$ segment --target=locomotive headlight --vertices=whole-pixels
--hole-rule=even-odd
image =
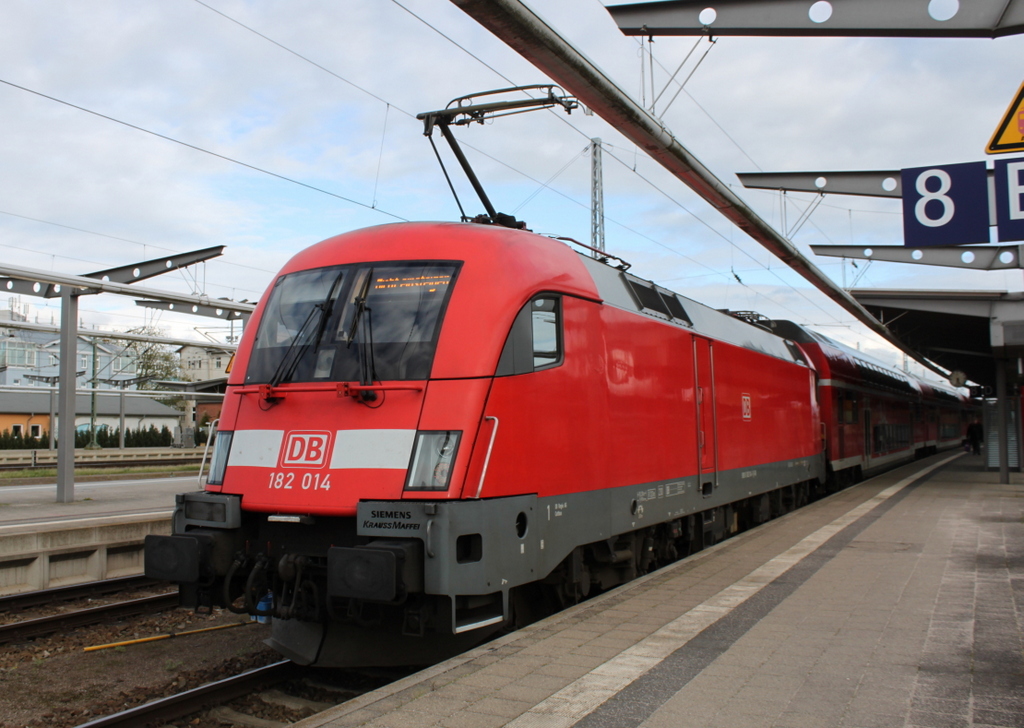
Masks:
[[[223,483],[225,473],[232,440],[233,432],[229,431],[217,431],[213,453],[211,460],[209,473],[207,479],[207,484],[214,485],[219,485]]]
[[[418,432],[405,487],[406,490],[429,491],[443,491],[448,489],[451,476],[451,469],[457,453],[461,431],[431,431],[429,432]]]

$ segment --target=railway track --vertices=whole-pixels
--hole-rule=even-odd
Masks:
[[[214,728],[226,724],[262,726],[266,728],[288,725],[399,677],[395,675],[315,670],[284,661],[251,670],[253,659],[228,668],[232,658],[221,667],[206,665],[205,686],[190,675],[194,667],[178,652],[164,660],[166,670],[183,670],[166,685],[122,692],[123,703],[107,694],[89,706],[82,706],[42,716],[44,723],[63,726],[166,726],[187,716],[187,724],[199,728]],[[65,650],[80,651],[83,640],[104,641],[109,644],[86,646],[87,651],[132,644],[173,637],[221,630],[224,624],[184,631],[163,620],[158,628],[101,628],[102,639],[95,640],[87,630],[68,644],[45,641],[76,629],[172,609],[178,605],[177,592],[158,594],[79,609],[70,600],[114,595],[116,600],[118,592],[165,586],[159,582],[138,578],[126,578],[2,597],[0,601],[0,614],[7,618],[32,617],[0,626],[0,645],[9,644],[11,650],[27,649],[38,655],[56,654]],[[205,635],[192,637],[193,649],[215,648]],[[35,616],[54,606],[67,610],[58,614]],[[132,629],[152,636],[132,639]],[[241,673],[229,677],[225,667]],[[128,705],[135,706],[118,713],[111,712]],[[42,647],[34,647],[34,639],[41,638]],[[110,683],[118,689],[122,680]],[[168,690],[183,691],[166,696]],[[122,634],[130,639],[119,642]]]
[[[105,605],[98,606],[0,625],[0,644],[7,644],[45,636],[66,630],[103,623],[112,620],[155,613],[176,607],[178,603],[178,593],[161,594]]]
[[[54,603],[107,595],[134,589],[155,586],[161,582],[142,576],[127,576],[118,578],[87,582],[86,583],[0,596],[0,614],[18,612],[35,607],[51,605]]]
[[[146,467],[192,465],[198,466],[202,460],[201,456],[154,460],[150,459],[123,459],[104,461],[99,460],[80,462],[76,461],[75,468],[108,469],[132,467]],[[36,471],[53,470],[55,464],[40,464],[36,465],[16,464],[0,464],[0,471],[23,471],[31,473]]]
[[[20,642],[50,635],[59,632],[125,618],[155,613],[174,608],[178,603],[177,590],[158,594],[28,619],[24,619],[0,625],[0,645]],[[158,581],[138,576],[132,576],[0,597],[0,614],[13,614],[42,607],[51,607],[57,603],[104,596],[159,585]]]
[[[369,672],[354,670],[329,670],[299,666],[287,660],[275,663],[156,700],[81,724],[76,728],[133,728],[162,725],[183,719],[196,726],[232,725],[241,726],[285,726],[315,713],[325,710],[406,675],[405,671]],[[261,717],[254,713],[274,716],[273,718]]]
[[[237,698],[285,681],[296,676],[299,669],[294,663],[285,660],[157,700],[114,714],[92,720],[79,726],[79,728],[133,728],[173,720],[228,702]]]

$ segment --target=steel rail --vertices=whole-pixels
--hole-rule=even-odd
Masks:
[[[202,460],[201,454],[173,458],[151,459],[138,459],[82,461],[78,460],[75,464],[77,468],[114,469],[120,467],[128,468],[165,466],[170,467],[186,465],[199,465]],[[56,462],[33,464],[10,464],[0,463],[0,471],[17,471],[52,470],[56,468]],[[151,475],[150,473],[139,473],[140,478]],[[4,484],[0,484],[1,489]]]
[[[58,602],[125,591],[129,589],[153,586],[162,582],[143,576],[126,576],[117,578],[100,580],[78,584],[6,595],[0,595],[0,613],[13,613],[37,606],[48,605]]]
[[[930,369],[944,376],[948,374],[898,338],[847,292],[830,279],[785,237],[764,220],[677,140],[663,123],[638,104],[600,69],[519,0],[450,0],[457,6],[503,41],[649,155],[716,209],[725,217],[871,330]]]
[[[129,728],[176,719],[248,694],[261,687],[288,679],[299,669],[290,660],[279,662],[160,699],[111,715],[95,719],[79,725],[78,728]]]
[[[0,645],[44,636],[68,629],[93,625],[117,618],[153,613],[176,607],[179,602],[178,592],[173,592],[70,612],[0,625]]]

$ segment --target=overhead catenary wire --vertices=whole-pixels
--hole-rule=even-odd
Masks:
[[[819,305],[815,303],[801,291],[795,286],[791,283],[782,279],[782,278],[777,275],[778,274],[773,273],[774,276],[780,280],[780,282],[788,288],[792,290],[800,295],[817,308],[823,312],[827,314],[823,308]],[[447,40],[455,45],[479,61],[480,59],[478,58],[446,35],[442,33],[425,21],[422,21],[441,35]],[[580,134],[584,136],[587,136],[583,131],[578,129],[567,119],[559,115],[559,117],[563,122],[567,124],[576,131]],[[650,61],[651,69],[651,74],[652,84],[653,82],[653,62],[654,64],[653,56],[653,52],[650,53],[651,63]],[[709,225],[691,212],[689,213],[692,215],[710,228],[711,226]],[[498,74],[506,80],[510,80],[507,77],[502,74]],[[705,57],[707,56],[707,52],[706,51],[704,55],[701,59],[701,63]],[[641,41],[641,53],[643,53],[642,40]],[[395,3],[400,5],[401,4],[396,1],[398,0],[393,0]],[[653,84],[652,86],[652,99],[653,97]],[[419,17],[414,14],[413,15],[419,19],[421,19]],[[692,77],[692,72],[689,77],[688,75],[687,81],[691,75]],[[770,267],[768,267],[767,270],[771,271]],[[641,83],[641,87],[643,87],[643,83]],[[698,68],[700,64],[700,63],[698,63]],[[404,8],[405,10],[404,6],[400,6]],[[665,193],[662,190],[663,194]],[[696,69],[695,67],[694,72]],[[490,68],[490,66],[487,67]],[[634,172],[635,174],[635,169]]]
[[[413,116],[408,112],[391,102],[367,90],[329,69],[262,33],[199,0],[193,0],[199,4],[212,10],[219,15],[300,59],[328,73],[332,76],[361,91],[381,102],[387,104],[404,114]],[[398,1],[392,0],[392,2],[434,32],[509,83],[516,86],[515,81],[488,64],[462,45]],[[545,189],[547,185],[507,163],[492,156],[470,144],[459,142],[465,147],[494,161],[539,185],[539,189]],[[590,136],[575,126],[571,121],[560,114],[555,115],[560,120],[589,141]],[[712,226],[677,201],[672,200],[701,223],[721,236]],[[454,194],[454,187],[446,171],[443,171],[447,181]],[[728,281],[730,275],[722,270],[716,273]],[[796,292],[796,287],[780,278],[779,281]],[[559,192],[562,197],[571,200],[582,207],[587,206]],[[657,243],[661,246],[678,254],[683,254],[662,243]],[[456,199],[461,214],[465,218],[465,213],[460,202]],[[631,228],[620,223],[615,223],[634,232]],[[652,53],[650,57],[653,69],[654,58]],[[696,262],[692,257],[682,255],[689,260]],[[667,193],[659,189],[661,193],[672,199]],[[646,239],[654,241],[648,236],[642,236]],[[653,184],[650,180],[644,179],[649,184]],[[748,254],[756,263],[761,264]],[[732,245],[736,245],[733,241],[728,241]],[[712,270],[708,265],[700,264]],[[633,167],[634,174],[638,174]],[[612,218],[606,218],[613,222]]]
[[[568,162],[538,187],[512,211],[513,215],[517,213],[543,191],[550,188],[551,183],[589,152],[591,148],[591,144],[587,144],[582,150],[571,157]]]
[[[330,69],[297,52],[281,43],[217,9],[201,0],[193,1],[229,21],[260,37],[266,41],[312,65],[324,72],[387,105],[389,102],[350,80],[336,73]],[[404,111],[408,116],[414,116]]]
[[[375,209],[377,202],[377,193],[386,137],[388,116],[391,107],[388,103],[386,106],[384,119],[382,127],[381,140],[379,151],[378,161],[374,184],[372,199],[372,205]]]
[[[728,131],[685,87],[685,81],[680,86],[679,91],[685,94],[693,104],[734,146],[743,156],[747,158],[757,171],[763,171],[762,167]],[[850,211],[852,224],[852,212],[856,212],[893,215],[902,215],[901,211],[890,212],[879,210],[872,210],[856,209],[850,205],[839,205],[829,204],[822,197],[817,205],[823,208]],[[830,236],[824,231],[812,220],[808,220],[813,228],[832,243]],[[691,50],[684,59],[683,64],[689,58],[693,51],[703,38],[698,38]],[[660,61],[654,58],[654,62],[667,73],[669,72]],[[666,85],[666,90],[672,82],[678,72],[678,69]],[[742,188],[746,192],[761,192],[761,190]],[[642,45],[642,39],[635,39],[638,47]],[[736,185],[730,184],[730,188],[736,189]],[[721,43],[721,37],[715,41]]]
[[[714,117],[704,106],[699,103],[695,97],[681,85],[680,89],[702,113],[706,116],[708,120],[718,128],[723,134],[736,148],[736,149],[752,163],[758,171],[762,171],[760,166],[757,163],[744,148]],[[658,60],[654,61],[667,73],[669,72]],[[715,42],[721,42],[720,38]],[[671,85],[671,81],[665,86]],[[699,44],[701,39],[696,42]],[[638,39],[637,43],[641,43]]]
[[[213,151],[137,125],[58,98],[1,78],[0,83],[54,102],[156,137],[243,167],[350,203],[388,216],[401,221],[407,221],[407,219],[379,208],[375,208],[370,205],[301,181]]]
[[[220,11],[213,8],[207,4],[196,0],[197,3],[222,16],[226,19],[254,33],[267,41],[272,43],[277,46],[286,51],[293,54],[304,61],[311,64],[332,75],[357,89],[366,93],[372,97],[375,98],[383,103],[393,105],[389,102],[381,97],[368,90],[357,85],[340,75],[335,73],[329,69],[319,64],[305,56],[294,51],[286,46],[259,32],[249,27],[226,15]],[[473,57],[477,61],[481,63],[499,75],[503,78],[508,78],[502,74],[466,49],[462,46],[457,43],[449,37],[433,26],[425,21],[414,13],[408,10],[405,6],[400,3],[396,1],[395,4],[404,10],[423,22],[429,27],[450,42],[454,44]],[[296,183],[324,193],[329,194],[352,203],[371,209],[376,209],[379,211],[382,211],[375,207],[375,200],[369,205],[338,195],[326,191],[298,181],[290,178],[285,177],[281,175],[275,175],[282,179]],[[512,169],[518,173],[521,174],[528,179],[534,179],[529,175],[525,174],[511,166],[506,164],[509,169]],[[567,120],[563,120],[571,126],[577,133],[584,134],[581,130],[578,129],[574,126]],[[701,222],[706,225],[708,225],[696,215],[694,215],[691,211],[687,211],[692,215]],[[781,281],[791,289],[796,290],[794,286],[787,282]],[[193,148],[198,149],[205,152],[210,153],[203,149],[193,146],[194,145],[185,144],[185,146],[189,146]],[[252,166],[252,168],[262,172],[270,174],[274,174],[258,168]],[[231,161],[237,162],[237,160],[232,160],[229,158],[224,157],[215,153],[211,153],[215,156],[220,156],[227,159]],[[182,143],[177,140],[167,137],[163,137],[169,139],[177,143]],[[139,129],[148,133],[154,133],[144,129]],[[242,162],[238,162],[244,166],[251,166]],[[719,275],[727,276],[727,274],[719,272]],[[111,119],[120,123],[125,123],[115,119]],[[397,109],[403,113],[409,113],[399,109]],[[466,145],[470,147],[469,148],[473,149],[473,146]],[[631,229],[627,226],[623,226],[627,229]],[[653,54],[650,59],[653,61]],[[400,219],[404,219],[397,216],[394,216]],[[685,210],[685,206],[680,206]],[[158,136],[162,136],[164,135],[155,134]],[[544,188],[543,183],[540,187]],[[132,126],[134,125],[126,124],[128,126]],[[669,246],[663,246],[670,249]],[[68,105],[74,106],[72,103]],[[95,113],[94,111],[89,113]],[[104,116],[100,114],[96,115]],[[133,128],[139,128],[138,126]],[[535,182],[537,180],[532,180]]]
[[[451,43],[470,56],[479,63],[487,68],[513,86],[521,85],[516,83],[475,54],[430,23],[397,0],[392,0],[393,3],[428,27],[443,38]]]
[[[786,281],[774,270],[769,266],[765,266],[748,252],[728,238],[708,223],[692,213],[688,208],[639,172],[633,170],[633,173],[646,182],[667,199],[681,208],[735,249],[742,253],[775,277],[785,286],[799,295],[809,303],[827,316],[831,315],[834,320],[839,320],[836,316],[831,314],[797,287]],[[612,153],[607,154],[620,164],[628,168],[627,164]]]

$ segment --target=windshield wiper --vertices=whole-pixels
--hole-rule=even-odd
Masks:
[[[368,296],[374,270],[371,268],[361,284],[359,292],[353,301],[356,307],[354,314],[347,333],[347,348],[351,347],[358,329],[362,316],[366,309],[366,303]]]
[[[348,339],[347,348],[350,348],[355,339],[356,334],[365,314],[369,311],[370,315],[366,317],[367,324],[365,328],[366,335],[361,338],[358,360],[360,373],[360,386],[372,386],[375,373],[372,333],[372,310],[366,305],[375,269],[371,268],[362,283],[358,294],[353,301],[356,307],[348,333]],[[377,393],[371,390],[361,390],[358,395],[364,402],[377,400]]]
[[[306,318],[289,345],[269,382],[271,388],[275,387],[291,378],[299,363],[312,347],[315,351],[319,346],[332,313],[338,287],[344,275],[339,275],[331,286],[325,299],[318,303],[314,304]],[[303,337],[318,312],[320,313],[314,334],[303,343]]]
[[[299,346],[316,313],[321,312],[321,321],[318,325],[317,332],[317,341],[327,317],[323,315],[325,303],[322,302],[314,305],[285,352],[274,373],[268,383],[270,387],[275,387],[284,381],[290,379],[299,362],[308,349],[312,340],[307,341]]]

